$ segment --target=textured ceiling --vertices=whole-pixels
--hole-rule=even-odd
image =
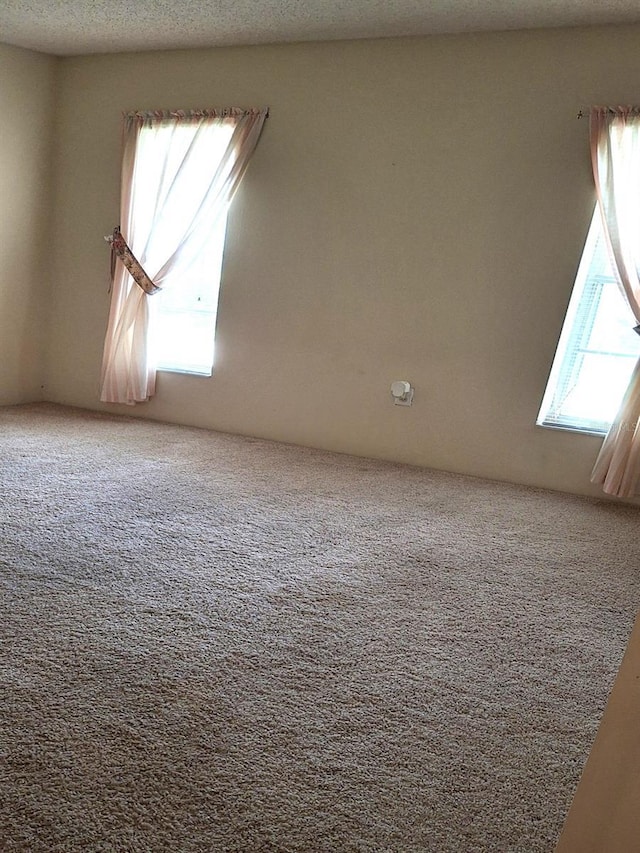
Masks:
[[[380,37],[477,31],[640,22],[640,3],[636,0],[0,0],[0,41],[54,54],[65,55],[157,49]]]

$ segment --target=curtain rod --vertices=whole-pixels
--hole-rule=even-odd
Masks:
[[[163,110],[136,110],[126,111],[121,114],[126,118],[186,118],[209,117],[235,117],[243,115],[265,113],[265,118],[269,117],[270,107],[252,107],[248,108],[240,107],[224,107],[226,108],[184,109],[174,110],[169,109]]]
[[[615,114],[620,110],[627,110],[634,113],[640,114],[640,107],[636,106],[627,106],[625,107],[596,107],[596,109],[606,110],[608,113]],[[588,118],[592,108],[588,108],[585,110],[581,109],[577,112],[576,117],[577,119]]]

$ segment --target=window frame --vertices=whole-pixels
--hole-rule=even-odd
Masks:
[[[217,318],[223,266],[228,216],[228,207],[213,220],[208,231],[211,238],[201,248],[186,259],[187,267],[182,274],[180,282],[155,293],[149,303],[148,353],[156,371],[207,377],[213,375]],[[153,216],[152,211],[138,199],[155,196],[163,179],[162,170],[164,166],[155,167],[154,144],[166,163],[177,133],[181,133],[180,124],[167,123],[140,127],[131,190],[137,209],[132,214],[134,218]],[[229,125],[221,125],[212,140],[214,146],[204,154],[204,148],[199,156],[224,158],[233,130]],[[166,208],[163,218],[164,223],[180,222],[181,205],[175,200]],[[188,203],[190,195],[197,198],[201,185],[192,176],[181,196]],[[179,337],[180,345],[172,351],[170,347],[164,348],[171,319],[175,319],[173,335]],[[198,310],[194,301],[198,288],[209,306],[209,310]],[[199,345],[191,348],[188,358],[179,358],[180,348],[185,349],[195,339]],[[198,320],[205,317],[206,332],[198,328]],[[191,144],[177,138],[178,147]],[[187,320],[186,326],[180,327],[180,319]],[[215,141],[219,132],[220,143],[217,149]],[[138,169],[138,160],[141,156],[142,169]],[[218,117],[211,115],[211,121],[215,123]],[[148,134],[148,142],[143,138]]]
[[[569,416],[560,414],[561,407],[576,384],[584,363],[585,356],[590,354],[632,360],[631,370],[640,354],[640,340],[638,352],[634,354],[611,350],[597,349],[588,345],[597,320],[605,288],[614,287],[624,302],[623,296],[607,255],[599,209],[596,204],[585,243],[544,394],[536,421],[537,426],[599,436],[607,435],[612,422],[607,419],[585,418],[574,415]],[[634,322],[633,314],[629,308],[629,326]],[[606,271],[598,270],[598,266],[603,267],[603,259],[607,267]]]

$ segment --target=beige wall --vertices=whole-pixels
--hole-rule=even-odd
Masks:
[[[73,58],[61,62],[56,217],[57,246],[46,398],[96,409],[102,343],[108,308],[106,235],[118,220],[120,115],[122,109],[269,104],[271,117],[232,212],[221,295],[215,374],[209,379],[161,373],[156,399],[128,413],[582,493],[600,494],[587,480],[600,442],[595,438],[536,428],[534,424],[592,210],[593,200],[585,121],[576,121],[576,111],[595,103],[636,103],[640,95],[640,27],[630,27],[259,47]],[[416,388],[413,408],[393,407],[388,388],[393,379],[408,379]]]
[[[44,325],[50,284],[49,271],[46,266],[51,202],[50,193],[54,106],[55,62],[53,58],[0,44],[0,233],[0,405],[40,399],[42,394]]]

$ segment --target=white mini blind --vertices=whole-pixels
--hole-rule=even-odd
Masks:
[[[610,263],[602,230],[600,215],[596,206],[592,220],[537,422],[541,425],[601,434],[606,434],[614,419],[640,351],[640,337],[633,331],[634,317],[618,285]]]

